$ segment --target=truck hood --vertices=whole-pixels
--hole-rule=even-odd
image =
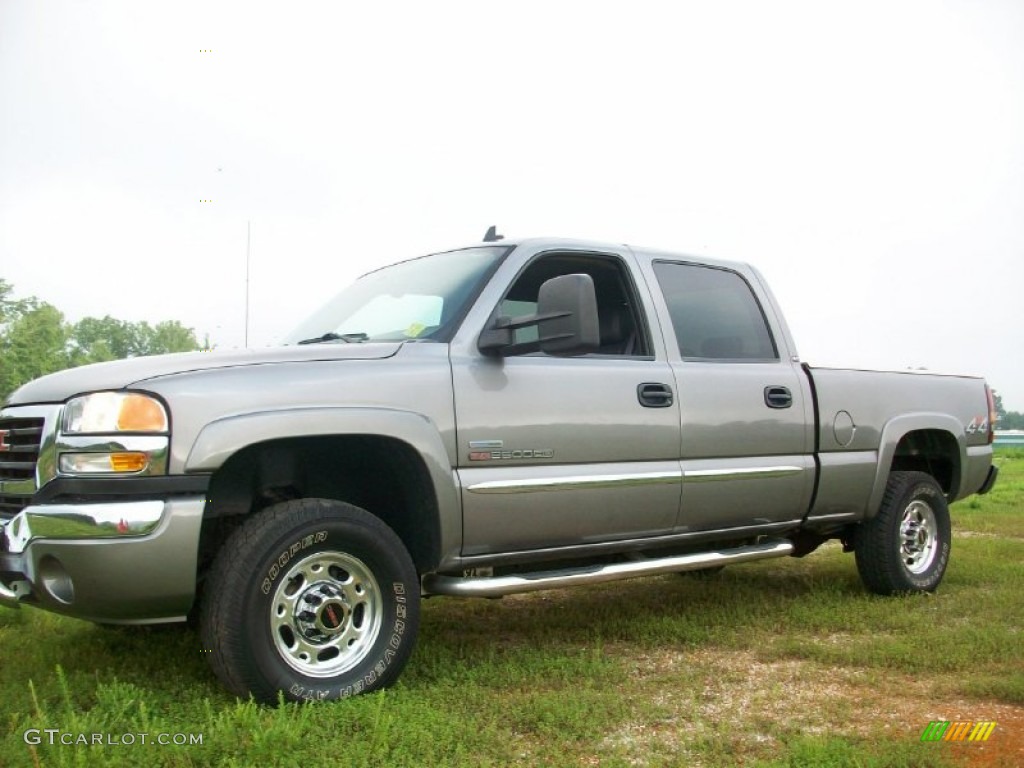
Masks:
[[[337,360],[361,360],[382,359],[394,356],[402,346],[402,342],[388,343],[326,343],[297,346],[286,346],[257,350],[242,350],[182,353],[143,357],[93,364],[65,370],[36,379],[17,389],[8,400],[9,405],[35,404],[61,402],[74,395],[90,391],[119,389],[130,387],[145,388],[145,381],[161,376],[221,368]]]

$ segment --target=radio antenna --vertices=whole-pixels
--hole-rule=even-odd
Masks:
[[[244,337],[244,347],[248,349],[249,327],[249,307],[250,293],[249,289],[250,277],[250,256],[251,236],[250,221],[247,220],[246,264],[245,289],[245,314]]]

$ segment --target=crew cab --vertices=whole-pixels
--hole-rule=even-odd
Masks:
[[[32,606],[104,624],[195,620],[214,671],[229,691],[263,701],[335,699],[379,688],[396,680],[414,645],[422,596],[495,596],[808,553],[830,538],[842,541],[869,591],[892,595],[937,589],[951,554],[949,503],[992,487],[993,397],[983,380],[975,377],[815,368],[801,361],[780,309],[759,272],[749,265],[629,246],[556,239],[502,240],[491,234],[484,243],[414,259],[368,273],[311,316],[279,348],[178,354],[91,365],[42,377],[14,391],[0,413],[0,605]]]

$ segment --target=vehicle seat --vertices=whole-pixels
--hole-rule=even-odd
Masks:
[[[624,355],[633,354],[636,340],[636,330],[628,307],[624,305],[608,305],[599,309],[599,324],[600,344],[597,354]]]

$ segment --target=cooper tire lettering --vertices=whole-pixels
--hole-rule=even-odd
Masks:
[[[294,542],[278,556],[277,561],[271,564],[268,569],[267,576],[261,583],[261,590],[264,594],[268,594],[276,578],[296,554],[316,543],[320,543],[326,540],[327,535],[326,531],[318,531],[317,533],[306,536],[300,540]]]
[[[252,696],[263,703],[277,703],[279,691],[291,702],[343,698],[391,685],[397,678],[413,650],[419,617],[419,576],[401,540],[386,524],[362,509],[336,500],[298,499],[267,507],[238,527],[219,552],[209,573],[200,612],[200,633],[213,670],[228,689],[240,697]],[[256,584],[247,576],[253,572],[265,574]]]

